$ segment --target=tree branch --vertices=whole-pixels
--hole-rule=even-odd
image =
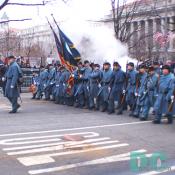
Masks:
[[[30,18],[26,18],[28,19],[22,19],[16,20],[12,20],[0,21],[0,24],[12,22],[18,22],[22,21],[33,20]]]
[[[37,4],[28,3],[30,4],[26,3],[17,3],[19,2],[13,3],[7,3],[7,5],[11,5],[24,6],[42,6],[46,5],[49,1],[42,1],[42,3],[35,3]]]
[[[8,4],[9,0],[5,0],[0,7],[0,11],[1,10]]]

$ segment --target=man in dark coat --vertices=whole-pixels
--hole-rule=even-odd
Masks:
[[[9,65],[8,69],[6,73],[6,78],[7,80],[5,90],[5,95],[8,99],[12,105],[12,111],[11,109],[10,113],[16,113],[18,109],[20,106],[17,101],[18,101],[18,97],[20,96],[18,86],[18,81],[20,77],[20,74],[22,74],[22,72],[18,64],[16,63],[15,58],[14,56],[9,56],[8,59],[8,65]]]
[[[0,59],[0,87],[2,88],[3,92],[4,95],[5,93],[5,88],[6,80],[5,79],[6,67],[2,61]]]

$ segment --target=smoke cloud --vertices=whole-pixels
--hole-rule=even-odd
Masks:
[[[119,62],[119,63],[125,71],[126,63],[129,61],[133,60],[127,56],[128,54],[127,46],[123,45],[120,41],[116,40],[113,30],[106,26],[102,24],[101,25],[97,25],[97,23],[90,22],[86,22],[82,20],[76,21],[71,21],[69,20],[61,25],[61,27],[65,32],[72,40],[80,52],[83,60],[88,60],[95,63],[102,65],[104,61],[107,61],[111,63],[111,64],[115,61]]]
[[[66,4],[64,9],[64,13],[60,13],[59,16],[56,12],[55,16],[61,22],[60,26],[69,38],[70,37],[73,42],[80,52],[83,60],[87,59],[95,63],[102,65],[104,61],[108,61],[112,64],[114,61],[118,61],[121,66],[125,70],[126,65],[127,61],[132,60],[128,56],[128,51],[127,46],[123,44],[115,38],[114,33],[113,27],[110,28],[103,23],[99,22],[91,22],[93,21],[97,21],[105,16],[105,14],[109,14],[111,9],[111,5],[110,1],[95,0],[71,0]],[[64,16],[61,18],[61,14]],[[62,19],[62,23],[61,20]]]

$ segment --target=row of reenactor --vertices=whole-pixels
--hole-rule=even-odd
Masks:
[[[117,112],[118,115],[122,115],[125,110],[131,110],[129,115],[138,118],[143,121],[147,120],[152,109],[155,116],[153,123],[157,124],[161,123],[161,119],[164,114],[167,118],[169,123],[173,123],[173,116],[175,112],[174,107],[174,97],[175,81],[174,75],[171,71],[171,67],[168,65],[163,65],[161,69],[159,63],[157,62],[149,66],[143,63],[135,68],[134,63],[130,62],[126,65],[126,72],[122,70],[118,62],[113,62],[113,69],[111,68],[111,64],[108,62],[104,62],[102,69],[99,64],[95,64],[91,65],[87,60],[83,62],[85,63],[79,62],[77,67],[75,67],[73,72],[68,71],[63,65],[58,64],[57,66],[49,65],[46,68],[42,67],[39,75],[34,74],[33,83],[36,87],[34,93],[33,98],[40,99],[44,96],[46,100],[51,100],[58,104],[73,106],[73,105],[78,108],[85,108],[91,110],[99,110],[103,112],[107,112],[110,114]],[[73,78],[73,84],[70,84],[70,78]]]

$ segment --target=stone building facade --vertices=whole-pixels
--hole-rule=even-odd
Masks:
[[[175,27],[175,0],[147,0],[143,1],[140,0],[140,2],[136,10],[133,14],[133,18],[129,23],[127,28],[130,32],[131,33],[134,31],[138,30],[137,32],[133,33],[133,34],[130,38],[127,44],[130,49],[129,50],[130,56],[135,57],[137,57],[137,50],[139,50],[141,58],[142,57],[152,57],[155,59],[161,59],[165,60],[167,59],[171,59],[175,60],[175,39],[174,35]],[[169,33],[169,38],[167,42],[164,46],[160,45],[160,44],[155,38],[157,33],[160,33],[165,36]],[[110,27],[114,27],[113,24],[113,18],[111,13],[110,15],[106,16],[101,22]],[[143,41],[141,45],[134,47],[129,47],[140,40],[145,40]],[[133,3],[127,5],[127,8],[133,8]],[[124,13],[122,16],[123,23],[124,22],[126,17]],[[144,36],[146,37],[141,37]]]

